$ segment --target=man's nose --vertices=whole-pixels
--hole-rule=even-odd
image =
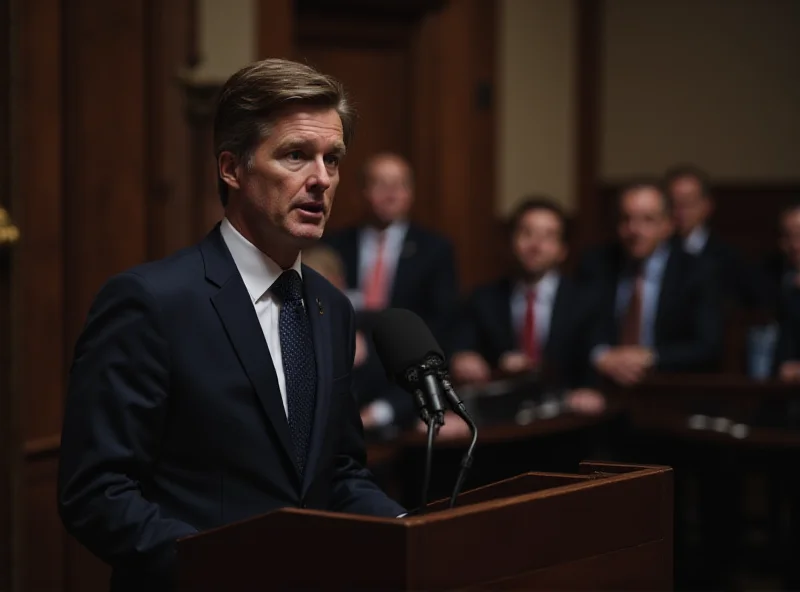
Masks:
[[[331,185],[331,177],[324,161],[324,157],[320,156],[314,160],[313,169],[309,177],[308,182],[311,188],[323,191],[327,190]]]

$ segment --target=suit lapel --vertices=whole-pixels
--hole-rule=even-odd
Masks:
[[[405,300],[401,297],[403,288],[410,284],[415,266],[415,256],[419,249],[416,231],[409,224],[397,262],[391,288],[389,301],[391,306],[400,306],[404,304]]]
[[[332,372],[330,312],[326,310],[326,302],[322,301],[321,278],[304,265],[303,272],[304,299],[306,304],[306,310],[311,326],[315,353],[317,378],[316,404],[310,444],[302,490],[303,496],[313,480],[321,450],[325,437],[332,382]]]
[[[217,227],[201,245],[208,280],[221,288],[211,299],[212,303],[224,326],[233,347],[254,389],[264,411],[277,436],[291,466],[296,467],[294,460],[294,449],[276,374],[263,333],[249,294]]]
[[[360,234],[357,229],[352,229],[343,237],[342,241],[341,254],[345,268],[346,278],[346,282],[349,288],[356,291],[360,287],[359,268],[359,248]]]
[[[676,293],[680,289],[681,279],[683,274],[681,269],[684,257],[691,257],[672,244],[668,257],[665,269],[662,275],[661,282],[656,310],[656,316],[654,325],[654,345],[660,344],[659,337],[662,333],[663,323],[668,321],[669,317],[669,310],[676,298]]]
[[[566,278],[562,276],[560,279],[552,309],[549,329],[547,339],[544,350],[546,359],[555,359],[555,353],[558,349],[558,344],[559,336],[565,335],[565,327],[568,321],[568,314],[570,314],[569,289]],[[573,310],[572,313],[577,312]]]
[[[493,309],[499,311],[497,328],[499,335],[500,354],[506,351],[516,350],[518,346],[517,332],[514,326],[512,307],[513,283],[512,279],[506,279],[499,284],[496,294],[496,300],[493,304]]]

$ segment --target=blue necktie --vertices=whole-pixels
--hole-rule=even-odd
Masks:
[[[283,301],[279,317],[279,329],[283,366],[286,383],[288,410],[288,419],[296,456],[296,464],[302,477],[306,463],[315,407],[316,389],[316,363],[310,325],[302,300],[302,281],[296,270],[289,270],[283,272],[270,289]]]

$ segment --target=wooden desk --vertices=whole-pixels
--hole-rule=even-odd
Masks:
[[[749,448],[800,448],[800,431],[785,427],[760,425],[763,413],[771,406],[779,410],[791,400],[800,400],[800,390],[797,386],[776,381],[758,382],[736,376],[714,375],[658,376],[638,386],[626,389],[618,388],[611,392],[610,397],[627,410],[634,429],[668,435],[684,441],[702,441],[722,445]],[[747,427],[746,435],[738,437],[727,431],[717,431],[710,427],[706,429],[695,429],[689,426],[689,417],[698,414],[727,418],[733,423],[741,423]]]

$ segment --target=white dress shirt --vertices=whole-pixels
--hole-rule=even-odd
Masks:
[[[521,337],[524,330],[524,322],[527,306],[527,291],[533,288],[536,292],[534,306],[536,339],[541,351],[545,348],[549,335],[553,309],[560,281],[560,274],[555,271],[549,271],[534,285],[524,282],[519,282],[513,290],[511,303],[512,319],[519,343],[521,343]]]
[[[359,234],[358,267],[358,288],[356,292],[348,294],[355,309],[361,309],[363,305],[363,293],[377,258],[379,242],[381,232],[373,227],[364,227]],[[404,221],[392,222],[384,231],[383,260],[384,273],[387,280],[386,285],[387,299],[391,299],[392,290],[398,262],[402,253],[405,239],[408,229],[408,223]]]
[[[254,306],[274,367],[284,408],[288,418],[288,407],[285,377],[282,358],[279,329],[279,315],[282,305],[279,299],[269,289],[284,271],[280,266],[251,243],[235,229],[228,219],[223,218],[220,229],[223,239],[231,254]],[[292,267],[302,278],[301,259],[299,254]]]
[[[699,255],[704,249],[709,237],[709,231],[707,227],[703,225],[699,225],[693,229],[690,233],[684,240],[683,246],[685,251],[690,254]]]

